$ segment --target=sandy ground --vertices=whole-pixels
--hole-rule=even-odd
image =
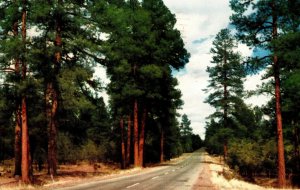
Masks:
[[[241,180],[234,177],[233,178],[234,175],[231,176],[230,179],[224,177],[224,171],[230,174],[231,172],[229,168],[221,162],[219,158],[213,157],[206,154],[205,156],[205,160],[204,164],[208,165],[207,169],[210,171],[206,171],[206,176],[209,176],[209,178],[214,190],[277,190],[276,188],[268,187],[264,187],[244,181]],[[287,190],[289,189],[284,189]]]

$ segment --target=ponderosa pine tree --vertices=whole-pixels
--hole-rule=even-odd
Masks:
[[[61,118],[58,114],[59,110],[62,110],[59,105],[64,102],[64,105],[69,105],[75,109],[79,109],[83,107],[91,106],[85,97],[87,86],[93,88],[97,88],[97,83],[93,78],[93,71],[91,68],[95,63],[104,60],[98,57],[99,53],[99,47],[100,37],[99,28],[91,18],[90,9],[93,5],[94,1],[89,2],[81,1],[65,1],[61,0],[52,2],[47,2],[35,0],[33,7],[34,10],[31,16],[33,21],[37,26],[39,32],[34,42],[32,54],[41,59],[35,61],[37,72],[37,77],[40,77],[44,82],[45,87],[44,91],[45,97],[45,114],[47,119],[48,137],[48,168],[51,175],[57,175],[57,153],[56,142],[59,119]]]
[[[215,66],[208,67],[207,70],[210,78],[208,87],[204,90],[207,92],[211,92],[205,102],[213,106],[217,111],[210,117],[217,118],[224,129],[224,133],[223,142],[224,147],[223,149],[224,159],[228,158],[227,157],[227,153],[228,137],[231,134],[224,134],[230,132],[229,118],[233,108],[234,102],[242,96],[243,90],[243,78],[245,77],[245,73],[243,65],[241,63],[241,58],[240,54],[235,51],[237,44],[233,37],[230,33],[230,29],[222,29],[217,35],[213,42],[213,46],[211,52],[213,55],[211,63]]]
[[[174,156],[178,156],[183,152],[179,150],[181,147],[180,142],[180,133],[179,124],[176,118],[179,116],[176,109],[180,109],[183,104],[181,97],[182,96],[181,91],[176,88],[178,82],[176,78],[171,75],[171,70],[167,65],[168,69],[163,70],[170,72],[164,72],[164,77],[158,80],[157,91],[158,96],[156,102],[152,102],[152,109],[151,113],[155,115],[159,129],[160,134],[159,137],[159,145],[160,143],[159,154],[160,162],[162,162],[166,159],[168,160]]]
[[[181,105],[181,93],[175,90],[177,84],[171,75],[171,67],[178,70],[184,67],[186,63],[188,63],[190,55],[184,47],[184,43],[181,36],[180,32],[175,28],[176,20],[175,16],[171,12],[165,5],[163,1],[159,0],[144,0],[142,3],[142,7],[149,12],[152,24],[151,29],[151,33],[153,33],[154,43],[150,45],[149,53],[146,59],[149,65],[147,65],[148,75],[156,73],[156,77],[152,79],[154,85],[149,84],[149,88],[147,91],[149,97],[155,97],[155,99],[148,98],[146,102],[153,102],[150,104],[158,106],[157,108],[163,110],[158,116],[161,123],[160,146],[161,152],[160,158],[163,162],[163,150],[165,138],[164,127],[166,128],[171,127],[171,120],[173,120],[172,113],[174,109],[178,109]],[[153,85],[157,87],[157,89],[153,89]],[[155,103],[160,102],[160,105],[156,105]]]
[[[265,56],[260,57],[256,56],[249,60],[249,66],[252,70],[257,71],[261,70],[263,68],[267,68],[269,71],[269,76],[273,76],[276,117],[278,144],[277,142],[278,156],[278,186],[282,188],[286,185],[284,150],[283,133],[281,107],[281,98],[280,75],[280,70],[281,64],[275,49],[271,49],[271,41],[277,39],[280,35],[278,31],[284,32],[287,28],[295,28],[294,21],[297,16],[295,18],[295,13],[299,14],[294,10],[298,10],[296,1],[281,0],[279,1],[272,0],[262,1],[248,1],[232,0],[229,2],[234,13],[231,17],[231,21],[236,27],[238,31],[237,35],[238,39],[245,43],[249,46],[254,47],[269,53],[265,53]],[[266,67],[267,65],[271,65],[271,67]]]
[[[143,166],[139,157],[142,153],[139,152],[139,144],[143,142],[139,140],[139,136],[143,137],[143,130],[139,130],[139,114],[140,110],[143,110],[143,105],[140,103],[142,94],[146,92],[142,89],[140,78],[141,74],[140,70],[143,64],[143,59],[147,53],[145,45],[150,44],[151,37],[149,18],[146,12],[140,8],[139,1],[129,1],[126,6],[121,8],[115,7],[110,7],[116,11],[114,13],[110,12],[109,19],[110,17],[110,25],[114,30],[107,41],[106,51],[106,55],[109,61],[107,72],[110,77],[111,81],[109,85],[109,94],[111,95],[112,99],[111,105],[116,106],[123,109],[116,109],[116,115],[126,115],[128,116],[133,115],[133,149],[134,165],[137,167]],[[122,15],[122,20],[113,18],[120,17]],[[128,107],[128,105],[132,105],[132,107]]]
[[[22,92],[21,103],[21,114],[22,122],[21,127],[22,135],[22,159],[21,164],[22,182],[27,184],[31,182],[30,173],[30,161],[29,140],[28,126],[27,115],[27,107],[26,92]],[[21,73],[21,77],[24,82],[26,81],[27,69],[27,63],[26,56],[27,48],[26,50],[27,24],[27,0],[23,0],[22,3],[22,9],[21,26],[22,46],[23,52],[20,59],[22,68]]]
[[[17,1],[6,1],[2,4],[1,13],[3,22],[1,28],[3,32],[1,36],[2,36],[2,48],[6,47],[5,43],[10,42],[17,44],[19,36],[19,23],[21,19],[20,17],[19,4]],[[16,87],[20,81],[20,58],[18,53],[10,53],[4,50],[6,49],[1,49],[5,56],[5,57],[1,66],[1,71],[6,72],[7,76],[7,82],[11,82]],[[15,166],[14,175],[21,176],[21,102],[19,96],[17,95],[14,100],[15,106],[15,147]],[[9,38],[8,31],[12,31],[13,37]],[[14,63],[14,68],[11,67],[10,62],[12,59]],[[11,77],[8,75],[13,75]]]
[[[2,70],[5,71],[14,72],[13,80],[7,80],[13,85],[20,87],[16,91],[18,92],[15,101],[16,116],[15,141],[15,152],[16,156],[15,169],[15,174],[20,176],[20,167],[21,169],[22,181],[25,183],[30,183],[30,172],[29,137],[28,133],[27,110],[26,90],[27,76],[27,50],[26,46],[27,42],[27,14],[28,2],[25,0],[20,1],[8,1],[1,3],[1,16],[4,17],[1,28],[1,41],[2,55],[3,61],[1,65]],[[19,26],[21,26],[20,34],[19,31]],[[12,67],[11,63],[15,63]],[[20,147],[20,141],[22,142]],[[21,164],[20,161],[20,156],[21,158]]]
[[[183,114],[182,117],[180,129],[181,136],[181,140],[184,151],[185,152],[191,152],[193,151],[192,144],[192,128],[190,126],[191,122],[186,114]]]
[[[114,14],[110,15],[110,26],[115,28],[113,33],[109,37],[107,46],[107,57],[110,62],[108,68],[108,74],[111,78],[111,82],[109,86],[109,93],[112,98],[112,107],[119,105],[125,113],[120,113],[128,116],[133,115],[133,126],[134,162],[136,166],[143,166],[145,131],[147,120],[149,113],[154,114],[153,111],[158,109],[157,105],[158,99],[162,104],[158,106],[167,109],[172,109],[171,104],[173,96],[167,94],[171,92],[164,93],[172,83],[168,82],[171,77],[171,66],[177,69],[183,67],[188,60],[189,55],[185,49],[179,31],[173,28],[176,21],[173,14],[165,7],[162,1],[143,1],[141,4],[137,1],[129,1],[122,6],[115,3]],[[117,16],[123,15],[123,20],[118,19],[112,20]],[[166,121],[170,119],[168,113],[164,119]],[[160,7],[159,11],[154,7]],[[127,107],[133,104],[132,108]],[[165,102],[169,102],[168,106]]]
[[[292,170],[293,174],[292,181],[295,185],[299,185],[298,181],[300,170],[300,147],[299,149],[300,141],[300,133],[299,126],[300,122],[299,117],[298,106],[300,101],[299,96],[300,65],[300,55],[299,57],[300,47],[298,42],[300,39],[300,34],[299,30],[294,32],[290,32],[281,36],[273,42],[273,46],[274,46],[280,62],[285,64],[281,66],[281,78],[282,100],[282,107],[283,125],[287,127],[285,127],[285,137],[287,141],[292,143],[288,145],[293,146],[293,153],[290,157],[289,155],[287,161],[287,169]]]

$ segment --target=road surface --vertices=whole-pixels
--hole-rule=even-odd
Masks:
[[[193,185],[196,181],[199,174],[203,168],[201,163],[202,155],[201,151],[197,151],[193,153],[192,152],[191,156],[180,162],[172,165],[163,166],[158,169],[139,173],[140,174],[129,175],[115,178],[96,181],[69,187],[58,189],[61,190],[187,190],[192,189]]]

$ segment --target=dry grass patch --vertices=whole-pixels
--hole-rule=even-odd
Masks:
[[[205,155],[205,160],[210,163],[209,164],[210,169],[211,173],[211,179],[212,183],[218,187],[218,189],[223,190],[276,190],[275,185],[276,187],[276,179],[258,178],[254,180],[258,183],[256,184],[250,183],[245,181],[238,175],[233,172],[230,169],[220,158],[221,157],[215,157],[207,155]],[[259,186],[262,185],[264,186]],[[289,189],[284,189],[287,190]]]

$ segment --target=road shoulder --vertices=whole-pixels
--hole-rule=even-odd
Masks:
[[[214,184],[213,183],[211,179],[212,177],[212,172],[210,167],[211,159],[211,158],[207,153],[203,152],[201,156],[202,156],[201,162],[202,166],[202,168],[201,172],[200,172],[198,177],[192,188],[192,190],[218,190],[217,186]]]

